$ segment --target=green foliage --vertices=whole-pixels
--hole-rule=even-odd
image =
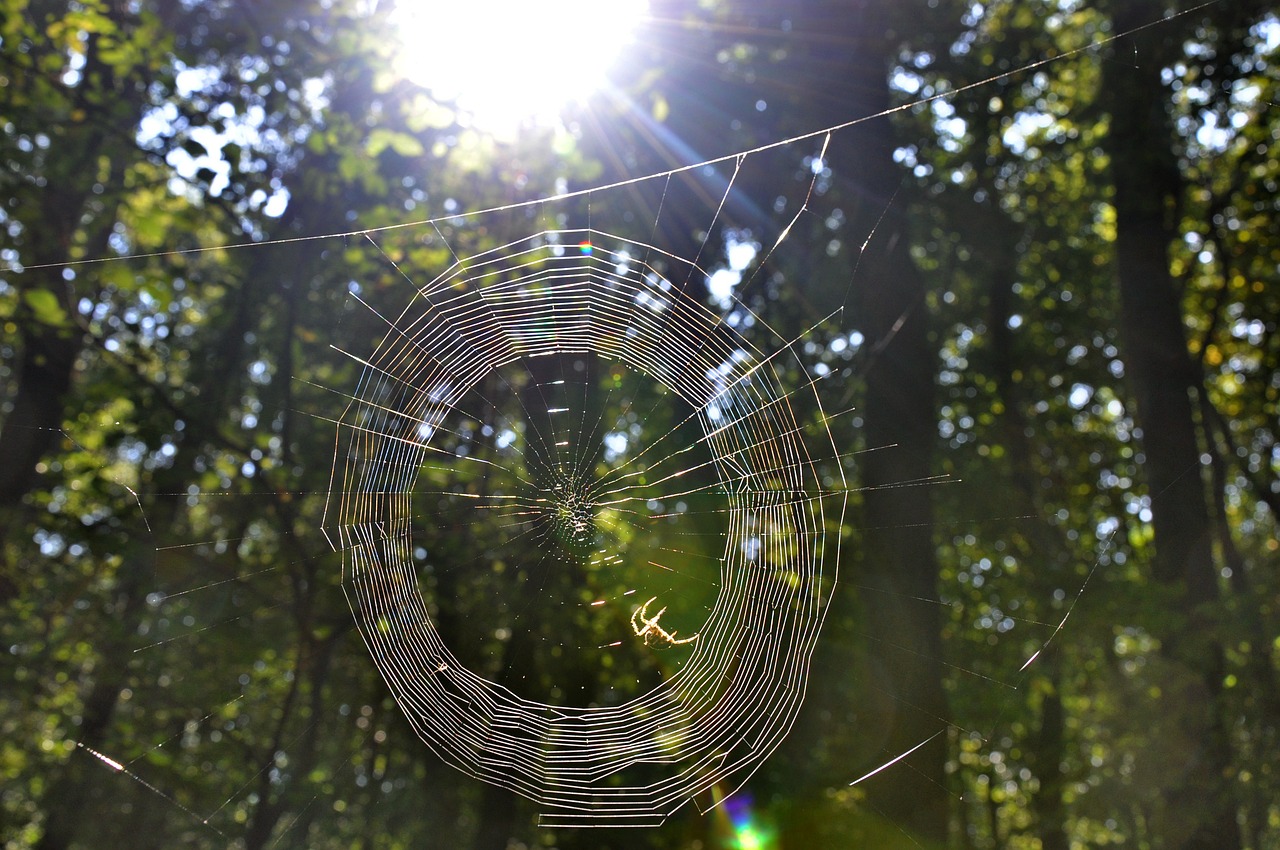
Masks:
[[[23,293],[23,300],[30,311],[32,319],[39,323],[55,327],[64,327],[68,325],[67,317],[54,293],[44,290],[34,290]]]

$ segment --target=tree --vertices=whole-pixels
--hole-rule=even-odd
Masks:
[[[1022,255],[1012,286],[1023,302],[1015,310],[1016,336],[1037,340],[1044,348],[1072,347],[1069,362],[1088,361],[1091,350],[1109,351],[1111,376],[1079,370],[1037,377],[1042,359],[995,370],[996,387],[1007,386],[1010,375],[1030,387],[1072,386],[1069,407],[1097,411],[1089,417],[1074,416],[1077,430],[1095,427],[1088,421],[1114,404],[1118,417],[1105,427],[1126,443],[1132,421],[1124,402],[1129,390],[1112,379],[1126,373],[1131,379],[1144,441],[1153,441],[1166,466],[1156,473],[1149,511],[1167,514],[1154,525],[1154,554],[1146,534],[1131,535],[1134,552],[1100,552],[1097,564],[1150,562],[1160,584],[1177,583],[1171,596],[1130,598],[1129,607],[1111,609],[1116,622],[1138,619],[1127,631],[1146,636],[1148,628],[1165,639],[1165,657],[1152,656],[1150,675],[1133,676],[1132,661],[1122,660],[1114,694],[1131,692],[1127,679],[1187,695],[1188,712],[1173,714],[1163,733],[1121,732],[1123,720],[1111,717],[1107,745],[1149,767],[1148,783],[1202,784],[1171,812],[1135,784],[1125,791],[1148,816],[1125,828],[1180,846],[1198,818],[1207,834],[1230,835],[1244,787],[1232,782],[1239,758],[1221,732],[1237,722],[1220,696],[1236,676],[1223,661],[1230,640],[1209,601],[1224,589],[1211,558],[1213,535],[1204,488],[1223,486],[1200,476],[1198,452],[1213,441],[1197,433],[1211,414],[1196,413],[1199,376],[1190,365],[1185,327],[1213,328],[1175,285],[1170,270],[1190,270],[1200,261],[1181,252],[1183,242],[1197,243],[1180,212],[1186,198],[1186,177],[1212,165],[1196,153],[1206,117],[1181,97],[1215,99],[1201,75],[1220,83],[1223,91],[1250,90],[1238,73],[1262,61],[1247,43],[1254,12],[1242,9],[1195,19],[1194,35],[1177,19],[1150,27],[1159,10],[1127,6],[1112,19],[1112,33],[1138,29],[1137,64],[1127,55],[1134,45],[1125,41],[1101,63],[1089,56],[1066,58],[1033,75],[1014,74],[952,101],[952,106],[921,110],[926,136],[936,136],[953,155],[917,146],[909,160],[934,189],[952,223],[943,225],[937,245],[964,232],[957,260],[999,280],[1001,256]],[[931,66],[938,55],[950,53],[943,66],[967,67],[951,79],[965,80],[996,70],[1015,69],[1052,50],[1064,51],[1086,43],[1097,13],[1086,9],[1052,21],[1047,31],[1031,7],[990,7],[969,12],[970,33],[949,45],[925,44],[915,57],[918,68]],[[1044,289],[1074,303],[1110,304],[1100,261],[1114,259],[1121,284],[1123,333],[1119,335],[1104,306],[1091,314],[1096,330],[1038,318],[1024,295]],[[1151,448],[1136,457],[1127,446],[1101,443],[1081,450],[1094,464],[1104,464],[1097,484],[1087,483],[1091,470],[1078,468],[1061,481],[1079,493],[1095,493],[1133,478],[1136,459],[1149,469],[1155,461]],[[1032,407],[1038,414],[1018,430],[1054,441],[1035,453],[1060,458],[1054,465],[1067,473],[1072,453],[1063,449],[1070,437],[1037,424],[1059,401],[1047,395]],[[998,318],[1008,310],[996,310],[988,323],[965,324],[961,364],[972,370],[984,336],[1001,348],[1010,331]],[[977,419],[971,399],[988,390],[988,366],[960,381],[959,409],[947,429],[957,433]],[[1177,757],[1201,755],[1218,767],[1191,772],[1162,763],[1154,741],[1160,734],[1186,737],[1196,744],[1172,750]],[[1249,661],[1250,679],[1264,703],[1274,676],[1266,659]],[[1039,772],[1068,763],[1032,741],[1029,762]],[[1009,433],[981,449],[1021,454],[1016,433]],[[1146,516],[1139,493],[1129,492],[1126,512]],[[1084,503],[1069,496],[1066,516],[1086,517]],[[1191,657],[1170,661],[1168,653],[1188,644],[1198,645]],[[1098,810],[1073,794],[1075,817]],[[1236,544],[1219,530],[1218,551],[1229,556]],[[1167,416],[1145,418],[1156,403],[1150,396],[1159,396]],[[1040,795],[1065,792],[1041,776]],[[1026,48],[1044,38],[1063,39],[1059,47]],[[1252,595],[1234,598],[1226,604],[1248,611]],[[1117,231],[1110,229],[1108,197],[1114,199]],[[1180,443],[1182,464],[1174,471],[1172,444]],[[1245,647],[1269,644],[1256,629]],[[1076,210],[1095,209],[1094,219],[1075,220]],[[927,75],[926,94],[946,84]],[[1137,589],[1147,580],[1132,575],[1124,580]],[[999,206],[997,215],[977,212],[986,205]],[[1045,479],[1045,494],[1058,489],[1054,479]],[[1180,425],[1172,424],[1173,405],[1181,413]],[[991,305],[1007,300],[992,289]],[[1040,554],[1058,549],[1041,540]],[[1095,695],[1091,703],[1100,709],[1107,702]],[[1133,652],[1126,637],[1121,658]],[[1248,564],[1238,561],[1236,571],[1248,572]],[[1246,615],[1244,622],[1258,624],[1258,616]],[[1114,581],[1104,572],[1092,580]],[[1106,402],[1103,386],[1116,397]],[[1045,667],[1043,657],[1029,672]]]
[[[303,542],[318,518],[294,496],[324,484],[296,479],[295,460],[325,450],[324,438],[296,427],[294,363],[309,360],[332,316],[335,266],[318,251],[144,257],[134,262],[58,267],[75,259],[193,249],[246,239],[340,230],[353,209],[373,212],[389,201],[388,181],[411,197],[410,161],[442,126],[419,108],[415,89],[379,90],[366,51],[375,24],[342,8],[276,7],[269,13],[215,4],[130,8],[104,4],[47,4],[5,16],[14,123],[7,154],[17,181],[9,207],[10,261],[38,267],[10,277],[6,322],[22,328],[0,444],[14,463],[5,465],[5,601],[20,616],[12,625],[14,679],[25,684],[5,700],[46,711],[44,724],[6,734],[25,781],[9,805],[17,823],[31,822],[42,847],[68,847],[94,815],[137,804],[161,844],[168,833],[205,841],[219,834],[129,788],[108,790],[92,751],[122,752],[142,744],[209,695],[144,675],[139,637],[153,635],[150,657],[163,657],[185,645],[178,622],[252,622],[273,604],[291,613],[243,637],[211,643],[212,663],[252,667],[256,641],[291,649],[258,661],[278,677],[248,700],[233,700],[212,714],[214,738],[250,723],[252,707],[275,719],[236,737],[246,757],[226,770],[257,799],[236,801],[250,847],[265,845],[290,828],[304,834],[315,813],[307,810],[306,788],[334,777],[316,762],[325,748],[318,715],[328,681],[338,674],[349,617],[334,618],[316,548]],[[189,510],[175,495],[192,487],[259,493],[233,507]],[[160,589],[185,580],[191,586],[226,585],[230,592],[160,604]],[[170,534],[209,541],[227,534],[243,543],[199,545],[185,559],[163,550]],[[233,801],[206,799],[223,791],[195,783],[183,806],[210,812]],[[270,604],[244,576],[265,570],[281,578]],[[47,540],[45,569],[34,570],[28,554],[31,539]],[[178,759],[164,763],[172,778],[199,775],[201,768]],[[372,134],[363,121],[382,98],[388,119]],[[56,664],[66,669],[57,687],[45,686],[37,671]],[[267,771],[291,757],[296,774]],[[101,839],[126,826],[108,817]],[[334,35],[358,20],[361,36]]]
[[[1117,222],[1116,263],[1128,373],[1134,390],[1145,453],[1144,471],[1151,489],[1155,549],[1151,575],[1167,590],[1176,618],[1159,629],[1170,668],[1167,688],[1179,706],[1178,726],[1187,744],[1173,781],[1163,831],[1170,845],[1192,848],[1242,846],[1229,724],[1222,702],[1226,663],[1223,642],[1214,625],[1221,596],[1220,573],[1214,557],[1214,538],[1200,453],[1210,443],[1199,434],[1195,401],[1203,386],[1190,358],[1181,300],[1170,269],[1170,249],[1177,238],[1177,211],[1184,203],[1187,182],[1175,148],[1172,104],[1162,73],[1180,58],[1177,27],[1137,32],[1131,38],[1138,65],[1119,73],[1120,63],[1109,64],[1103,101],[1111,122],[1107,136]],[[1157,5],[1127,4],[1113,11],[1114,26],[1127,33],[1159,12]]]

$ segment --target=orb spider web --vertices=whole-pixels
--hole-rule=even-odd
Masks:
[[[804,694],[809,661],[829,602],[839,547],[838,530],[828,539],[831,508],[792,404],[797,392],[815,395],[812,383],[790,390],[777,367],[789,345],[764,353],[676,283],[699,271],[695,263],[598,230],[548,230],[459,260],[413,294],[398,315],[386,316],[383,340],[361,364],[362,374],[336,427],[335,460],[323,527],[343,562],[344,590],[372,658],[416,733],[445,763],[537,802],[543,826],[655,825],[718,783],[738,784],[776,748],[794,722]],[[581,606],[589,611],[622,610],[625,629],[597,651],[637,642],[653,651],[682,648],[687,658],[626,698],[581,706],[545,701],[477,672],[443,639],[422,588],[414,527],[425,499],[436,517],[496,517],[497,538],[469,567],[482,570],[499,557],[516,569],[605,574],[623,591]],[[704,605],[681,605],[680,570],[655,561],[643,542],[657,524],[690,522],[688,503],[710,498],[719,524],[714,574],[696,579],[715,593]],[[661,433],[642,446],[608,449],[626,416],[609,421],[610,390],[594,412],[585,398],[588,379],[561,379],[564,357],[628,384],[648,384],[658,401],[643,409],[642,392],[629,390],[622,405],[643,423],[665,412]],[[522,398],[523,423],[491,402],[491,455],[472,454],[459,440],[467,400],[479,394]],[[441,470],[470,472],[469,487],[432,485]],[[533,618],[517,606],[509,618],[523,640]]]

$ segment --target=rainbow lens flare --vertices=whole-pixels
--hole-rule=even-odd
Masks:
[[[768,850],[775,847],[773,830],[762,823],[753,814],[752,799],[749,793],[740,791],[724,801],[718,810],[722,813],[722,820],[727,822],[728,840],[724,846],[736,850]],[[720,796],[720,788],[715,788],[716,797]]]

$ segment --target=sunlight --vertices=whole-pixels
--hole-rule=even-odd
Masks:
[[[648,9],[646,0],[474,0],[442,4],[422,1],[405,3],[399,13],[404,50],[401,62],[404,75],[433,91],[439,99],[456,101],[475,127],[493,132],[511,131],[528,122],[546,124],[554,121],[566,105],[584,100],[603,86],[607,74]]]

